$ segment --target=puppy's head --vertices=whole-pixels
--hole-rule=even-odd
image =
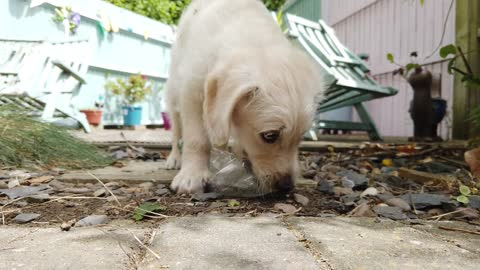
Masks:
[[[258,179],[262,189],[269,192],[287,192],[293,189],[298,167],[297,161],[298,151],[298,145],[303,135],[311,126],[314,112],[323,88],[321,77],[316,67],[305,54],[291,47],[256,51],[248,51],[238,52],[232,57],[216,66],[209,75],[205,86],[204,111],[204,120],[211,143],[215,146],[221,146],[227,144],[230,137],[236,142],[235,152],[242,157],[247,159],[251,162],[253,172]]]

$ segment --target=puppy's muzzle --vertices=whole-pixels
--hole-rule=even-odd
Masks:
[[[291,192],[294,188],[294,182],[292,177],[290,176],[292,175],[283,175],[285,176],[281,176],[276,182],[276,187],[279,191],[283,193],[287,193]]]

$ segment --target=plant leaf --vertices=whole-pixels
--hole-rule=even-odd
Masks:
[[[456,45],[450,44],[441,48],[439,52],[441,57],[444,58],[448,57],[451,54],[456,55],[457,51],[457,50],[455,46]]]
[[[387,57],[387,58],[390,63],[394,63],[395,62],[395,58],[393,54],[392,53],[388,53],[386,57]]]
[[[168,208],[157,203],[151,202],[144,202],[146,203],[142,203],[135,211],[134,216],[133,214],[133,219],[137,221],[143,220],[146,214],[148,214],[148,212],[153,212],[164,211]]]
[[[231,207],[236,207],[240,206],[240,202],[236,200],[232,199],[234,200],[229,200],[228,202],[228,206]]]
[[[423,7],[425,4],[425,0],[420,0],[420,5]]]
[[[468,197],[464,195],[459,195],[461,196],[458,196],[456,200],[461,203],[465,204],[466,206],[469,202],[469,198]]]
[[[447,69],[449,74],[453,75],[454,73],[453,68],[456,62],[456,58],[452,58],[448,63],[448,69]]]
[[[471,191],[469,187],[464,185],[461,185],[459,189],[459,190],[462,195],[469,196],[471,193]]]
[[[418,68],[421,66],[418,64],[410,63],[406,65],[406,69],[405,74],[406,74],[410,73],[408,72],[414,69]]]

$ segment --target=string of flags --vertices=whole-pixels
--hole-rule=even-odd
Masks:
[[[107,34],[116,33],[120,31],[119,25],[115,19],[108,15],[108,13],[103,10],[98,10],[96,14],[88,16],[83,15],[69,5],[61,6],[65,4],[64,1],[45,0],[31,0],[30,8],[36,7],[48,2],[49,3],[56,6],[53,18],[54,21],[62,24],[66,38],[77,33],[81,23],[82,16],[87,17],[91,19],[96,20],[97,28],[102,38],[106,38]],[[147,30],[139,31],[130,26],[125,28],[125,30],[129,32],[138,34],[143,36],[144,40],[149,40],[152,36],[151,31]],[[162,34],[161,36],[171,42],[173,38],[168,35]],[[171,26],[172,33],[174,33],[175,28]]]
[[[73,12],[71,7],[67,6],[59,8],[55,8],[55,15],[52,19],[56,22],[59,22],[63,24],[64,32],[66,37],[70,36],[71,34],[75,34],[79,25],[80,25],[81,20],[81,16],[78,12]]]

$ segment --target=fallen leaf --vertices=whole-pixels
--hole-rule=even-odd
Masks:
[[[55,178],[52,176],[41,176],[39,177],[27,180],[28,183],[30,183],[30,185],[38,185],[43,183],[47,183],[53,180]]]

